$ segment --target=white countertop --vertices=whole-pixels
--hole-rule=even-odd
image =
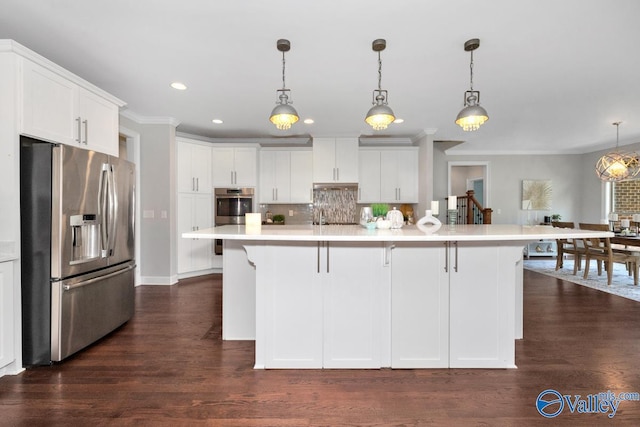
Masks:
[[[428,225],[419,227],[415,225],[405,226],[400,229],[388,230],[369,230],[359,225],[263,225],[257,229],[247,229],[243,226],[235,225],[226,225],[182,234],[183,238],[217,239],[267,241],[386,241],[394,242],[407,241],[531,241],[543,239],[601,237],[614,237],[613,232],[605,232],[571,229],[563,229],[545,226],[502,225],[498,224],[490,225],[458,225],[452,226],[444,224],[440,227]]]

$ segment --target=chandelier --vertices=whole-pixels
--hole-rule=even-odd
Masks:
[[[464,107],[457,116],[455,123],[462,127],[463,131],[474,131],[476,130],[489,119],[487,112],[480,104],[480,91],[473,91],[473,51],[479,47],[480,43],[479,39],[471,39],[464,43],[464,50],[469,51],[471,56],[470,67],[470,91],[465,91],[464,98]]]
[[[621,122],[611,123],[616,126],[616,146],[615,150],[604,155],[600,158],[596,164],[596,173],[601,180],[613,182],[627,180],[631,179],[637,176],[640,171],[640,164],[637,153],[627,153],[619,151],[618,147],[619,141],[619,126]]]
[[[270,117],[270,121],[280,130],[286,130],[291,128],[292,124],[296,123],[299,119],[298,113],[292,105],[292,101],[289,101],[290,90],[286,89],[285,80],[285,52],[290,51],[290,40],[282,39],[277,40],[277,49],[282,52],[282,89],[277,89],[278,98],[277,105],[273,110]]]
[[[378,89],[373,91],[373,102],[374,106],[370,108],[366,116],[365,121],[375,130],[383,130],[387,128],[389,124],[395,120],[395,116],[387,101],[388,95],[387,91],[381,89],[381,72],[382,64],[380,52],[386,48],[386,40],[382,39],[375,39],[372,44],[372,49],[378,53]]]

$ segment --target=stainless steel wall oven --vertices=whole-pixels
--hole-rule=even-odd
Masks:
[[[245,214],[254,212],[254,203],[255,192],[254,188],[215,188],[214,192],[215,204],[214,208],[215,216],[215,225],[226,225],[230,224],[235,225],[245,223]],[[218,238],[215,242],[215,254],[222,254],[222,241]]]

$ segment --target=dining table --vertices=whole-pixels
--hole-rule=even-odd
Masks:
[[[612,244],[624,245],[626,250],[628,250],[631,248],[636,248],[640,253],[640,236],[636,234],[629,235],[625,235],[617,233],[609,239]]]

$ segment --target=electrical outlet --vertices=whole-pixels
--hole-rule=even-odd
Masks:
[[[292,217],[293,215],[294,210],[293,212],[293,210],[289,210],[289,216]]]
[[[501,214],[501,210],[499,207],[497,210],[497,214]]]

